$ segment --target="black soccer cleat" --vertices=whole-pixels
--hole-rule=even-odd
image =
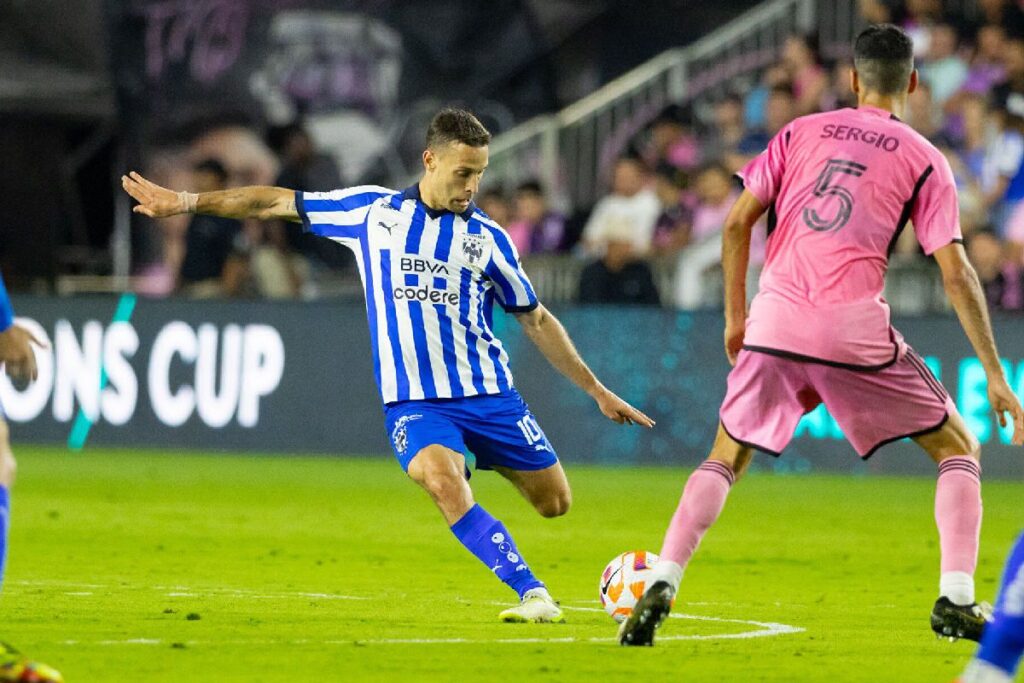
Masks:
[[[981,640],[986,625],[990,619],[989,615],[991,608],[986,604],[973,603],[969,605],[957,605],[951,602],[946,596],[938,598],[933,608],[930,619],[931,629],[940,637],[947,637],[951,640],[963,638],[977,642]]]
[[[620,628],[618,636],[620,645],[627,646],[652,646],[655,632],[669,613],[672,605],[673,591],[668,582],[662,581],[657,581],[646,591],[633,609],[632,613]]]

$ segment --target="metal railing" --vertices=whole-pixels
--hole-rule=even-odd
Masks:
[[[935,262],[914,256],[893,258],[887,272],[885,292],[886,299],[895,314],[910,315],[944,312],[950,309]],[[539,299],[549,305],[570,305],[578,302],[581,275],[587,262],[569,255],[546,254],[528,256],[523,261]],[[649,262],[663,307],[674,308],[674,286],[677,261],[672,257]],[[721,268],[711,267],[702,276],[702,299],[698,307],[720,309],[723,304],[724,287]],[[748,298],[756,294],[759,269],[754,268],[748,281]]]
[[[611,82],[581,100],[552,115],[536,117],[496,137],[491,146],[490,182],[508,190],[529,177],[539,179],[556,202],[567,208],[590,207],[603,192],[612,162],[625,151],[631,139],[648,125],[668,103],[696,103],[717,96],[729,85],[734,87],[738,78],[752,80],[760,71],[777,60],[786,37],[801,33],[817,33],[822,54],[830,60],[848,56],[850,43],[861,25],[855,0],[772,0],[751,10],[690,46],[669,50]]]

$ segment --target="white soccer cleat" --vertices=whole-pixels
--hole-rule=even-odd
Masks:
[[[537,588],[529,591],[524,595],[520,604],[515,607],[504,610],[499,615],[500,621],[508,623],[563,623],[565,619],[561,609],[544,588]]]

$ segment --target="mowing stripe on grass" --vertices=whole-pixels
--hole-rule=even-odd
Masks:
[[[81,451],[84,447],[93,423],[85,414],[84,408],[80,407],[68,438],[68,449],[75,451]],[[119,300],[112,319],[112,323],[123,322],[129,322],[138,299],[134,293],[123,293]],[[102,393],[108,382],[106,370],[101,361],[101,372],[99,392]]]

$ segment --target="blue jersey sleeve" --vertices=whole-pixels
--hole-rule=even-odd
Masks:
[[[506,232],[495,224],[484,224],[494,242],[494,247],[491,252],[491,259],[485,270],[488,277],[494,282],[498,301],[505,311],[514,313],[530,311],[538,307],[539,303],[531,283],[522,266],[515,246]]]
[[[296,192],[296,208],[305,231],[324,237],[339,240],[357,240],[366,233],[366,219],[370,206],[381,197],[396,194],[393,190],[377,186],[359,186],[327,192]]]
[[[0,276],[0,332],[5,331],[12,326],[14,318],[14,311],[7,291],[3,281],[2,276]]]
[[[994,621],[986,626],[976,658],[1002,670],[1012,679],[1024,654],[1024,535],[1021,535],[1012,549],[1005,569],[999,596],[995,611]],[[966,676],[964,680],[974,680]]]

